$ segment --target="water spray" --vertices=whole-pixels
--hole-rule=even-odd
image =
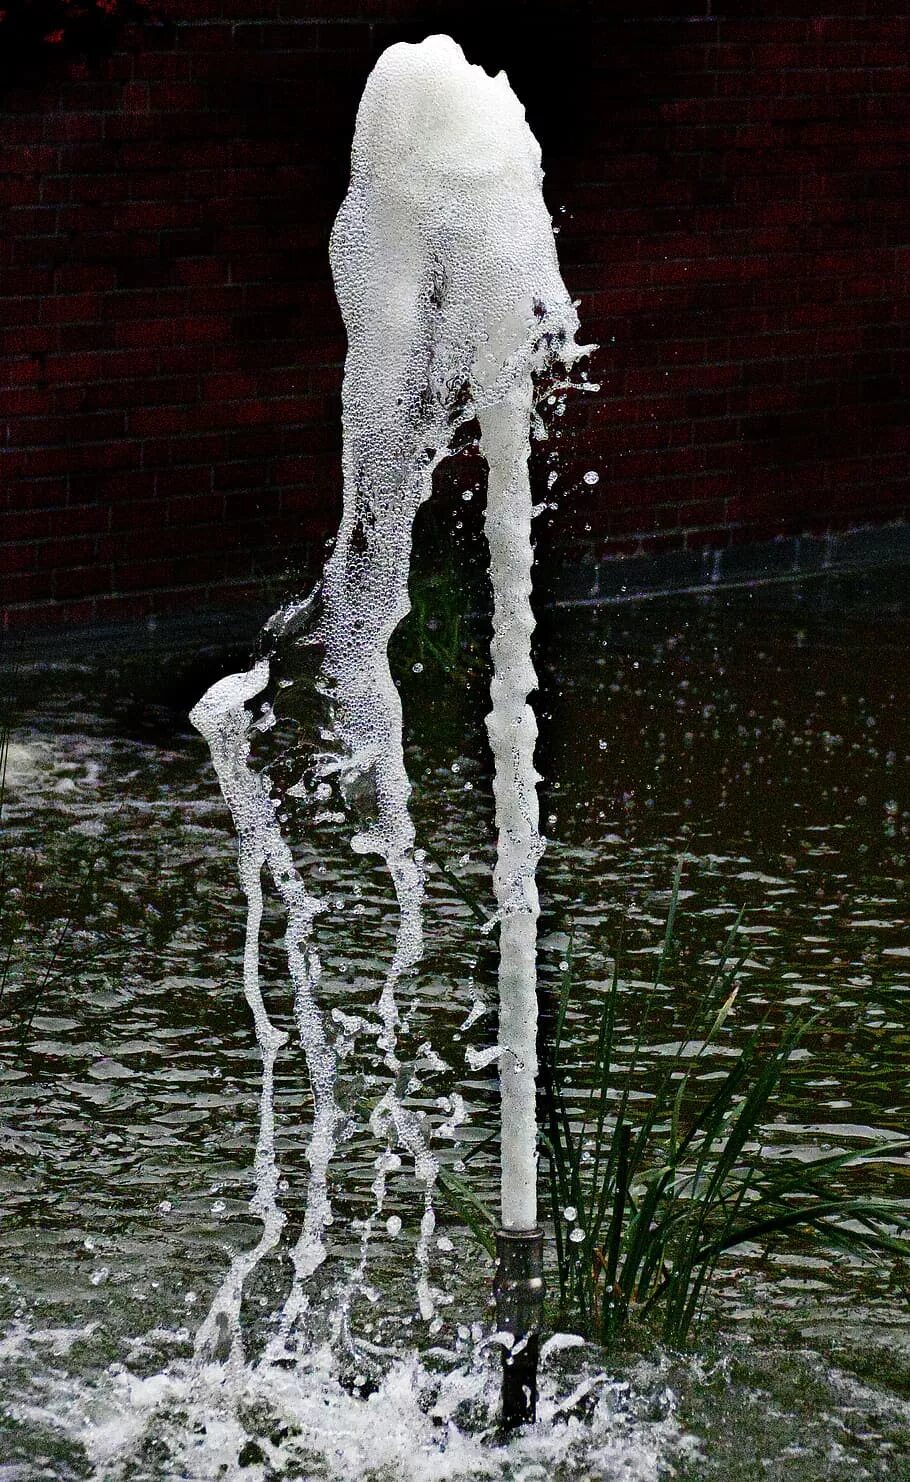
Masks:
[[[420,1121],[397,1096],[397,993],[412,977],[422,957],[423,876],[409,812],[400,697],[389,666],[388,641],[407,613],[412,531],[418,508],[431,494],[434,468],[452,451],[455,432],[476,419],[489,475],[485,525],[494,597],[491,704],[487,725],[493,761],[498,849],[494,880],[500,937],[498,1054],[502,1103],[501,1224],[495,1285],[498,1329],[504,1340],[503,1419],[510,1427],[535,1418],[538,1339],[543,1295],[542,1236],[537,1224],[536,1033],[537,863],[542,852],[534,761],[537,725],[528,698],[537,685],[532,663],[530,443],[537,377],[586,353],[576,342],[578,318],[560,275],[552,226],[542,195],[541,152],[504,73],[492,78],[446,36],[433,36],[418,45],[396,44],[382,54],[366,84],[357,115],[349,186],[331,234],[331,267],[348,338],[342,399],[344,503],[340,530],[317,593],[305,606],[309,637],[323,649],[320,687],[332,702],[332,753],[310,783],[314,800],[325,788],[372,798],[371,818],[350,840],[357,853],[381,855],[394,885],[399,915],[394,954],[380,995],[377,1043],[391,1080],[370,1127],[410,1159],[425,1196],[417,1253],[419,1307],[425,1320],[435,1311],[427,1270],[437,1164]],[[302,1042],[321,1093],[309,1148],[311,1205],[295,1261],[296,1283],[281,1326],[282,1343],[290,1342],[303,1305],[302,1285],[326,1254],[322,1236],[330,1218],[325,1182],[337,1128],[334,1057],[315,999],[320,963],[311,938],[320,903],[307,896],[293,866],[269,787],[250,778],[247,707],[271,681],[268,653],[254,669],[204,696],[193,717],[208,739],[240,834],[243,881],[256,909],[260,862],[267,861],[287,914],[289,954]],[[291,603],[265,629],[270,642],[299,623],[301,603]],[[306,782],[293,791],[306,802]]]
[[[569,365],[583,352],[575,343],[578,318],[560,276],[552,227],[542,196],[541,152],[503,72],[494,78],[470,64],[451,38],[436,35],[418,46],[396,45],[384,53],[367,83],[356,121],[350,188],[333,231],[332,265],[349,339],[344,396],[346,497],[341,539],[331,565],[351,572],[351,530],[360,530],[366,562],[358,556],[352,586],[338,606],[341,620],[372,605],[377,575],[383,595],[395,597],[395,622],[407,609],[406,584],[411,528],[418,503],[430,495],[432,468],[450,449],[455,429],[475,416],[489,473],[485,525],[494,598],[491,702],[487,725],[493,761],[498,850],[494,879],[499,925],[499,1065],[502,1109],[501,1214],[494,1293],[504,1347],[503,1420],[508,1427],[535,1419],[538,1345],[544,1291],[541,1232],[537,1225],[536,1036],[537,863],[542,852],[534,755],[538,727],[528,699],[537,684],[531,656],[532,504],[528,468],[536,376],[554,364]],[[406,819],[407,784],[388,796],[390,818]],[[390,630],[382,635],[381,676],[392,709],[397,703],[384,656]],[[392,529],[386,510],[397,511],[398,529]],[[358,590],[365,574],[370,578],[367,596]]]

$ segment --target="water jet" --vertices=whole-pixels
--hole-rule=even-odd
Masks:
[[[417,1253],[419,1310],[426,1320],[435,1312],[428,1268],[437,1164],[423,1126],[400,1092],[398,989],[412,977],[423,951],[424,876],[408,806],[400,698],[389,665],[388,642],[407,612],[412,529],[419,506],[431,495],[433,471],[451,451],[454,433],[475,420],[489,476],[485,520],[493,598],[491,709],[486,724],[493,758],[497,851],[494,881],[500,949],[498,1065],[501,1091],[501,1221],[495,1289],[498,1327],[504,1339],[503,1415],[510,1426],[535,1417],[538,1338],[543,1293],[542,1236],[537,1224],[536,1037],[537,864],[545,844],[540,833],[534,755],[537,726],[528,698],[537,683],[531,657],[532,502],[528,466],[538,377],[586,353],[576,342],[578,319],[559,272],[551,221],[542,198],[541,152],[503,72],[491,78],[443,35],[416,45],[395,44],[382,54],[367,82],[357,115],[348,190],[331,233],[331,266],[348,338],[343,391],[343,511],[338,537],[314,595],[288,604],[268,623],[256,666],[213,687],[192,712],[195,725],[205,735],[239,834],[242,881],[249,904],[245,979],[263,1059],[263,1132],[257,1164],[257,1209],[265,1223],[260,1249],[271,1248],[281,1234],[272,1143],[271,1079],[278,1046],[262,1005],[256,973],[263,865],[270,871],[287,919],[286,947],[299,1031],[315,1092],[307,1214],[294,1256],[295,1282],[280,1323],[278,1348],[293,1343],[309,1277],[322,1262],[331,1214],[326,1179],[340,1120],[334,1096],[337,1067],[317,1003],[321,964],[312,929],[322,906],[304,886],[283,833],[279,807],[269,777],[250,768],[251,729],[272,723],[268,705],[255,723],[250,708],[270,684],[270,660],[282,639],[303,629],[322,654],[319,685],[331,703],[330,745],[314,777],[295,785],[295,797],[370,797],[371,816],[350,838],[356,853],[380,855],[393,882],[399,915],[394,950],[379,998],[377,1042],[390,1082],[368,1122],[389,1158],[397,1148],[409,1156],[425,1196]],[[227,1279],[217,1314],[235,1332],[248,1260]],[[386,1189],[381,1157],[375,1188],[378,1214]]]

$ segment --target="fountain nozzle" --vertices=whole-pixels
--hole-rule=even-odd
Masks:
[[[511,1348],[503,1348],[502,1423],[507,1430],[536,1420],[539,1339],[545,1289],[543,1273],[543,1235],[539,1229],[527,1230],[498,1230],[496,1236],[497,1261],[494,1285],[498,1332],[511,1334],[514,1341]]]

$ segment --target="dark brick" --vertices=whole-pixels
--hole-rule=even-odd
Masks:
[[[284,542],[316,553],[338,517],[340,382],[345,345],[327,271],[327,236],[344,187],[353,111],[372,56],[405,25],[429,25],[428,0],[166,0],[173,27],[127,28],[117,52],[94,69],[76,64],[44,92],[18,87],[0,124],[5,229],[0,244],[2,424],[19,443],[1,448],[2,508],[15,533],[4,548],[16,586],[3,594],[12,621],[128,617],[249,589],[255,572],[281,568]],[[910,136],[910,19],[883,0],[813,6],[725,4],[715,19],[681,0],[644,0],[621,19],[595,6],[584,127],[546,154],[548,201],[560,214],[563,275],[580,302],[584,334],[602,343],[592,369],[599,396],[574,399],[560,423],[563,505],[548,538],[579,554],[574,600],[637,582],[689,584],[723,566],[744,581],[760,547],[765,566],[812,559],[802,535],[895,520],[908,512],[910,256],[904,161]],[[845,561],[878,561],[877,537],[864,531],[844,545]],[[598,589],[591,574],[594,553],[609,554]],[[595,466],[601,484],[582,493],[581,475]]]

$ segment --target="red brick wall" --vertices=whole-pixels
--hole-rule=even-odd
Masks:
[[[421,0],[165,0],[172,23],[126,35],[112,58],[27,81],[0,103],[0,351],[2,355],[0,599],[8,624],[115,618],[251,594],[292,555],[307,561],[337,521],[342,332],[327,269],[327,235],[344,188],[355,107],[368,67],[387,43],[449,28],[485,66],[505,66],[544,145],[548,203],[559,221],[563,276],[580,301],[585,334],[602,345],[593,369],[602,393],[572,400],[560,424],[561,506],[546,541],[583,543],[597,554],[708,546],[905,517],[910,486],[910,202],[910,8],[869,0],[725,5],[654,6],[566,0],[455,4]],[[602,475],[593,491],[579,481],[589,467]]]

